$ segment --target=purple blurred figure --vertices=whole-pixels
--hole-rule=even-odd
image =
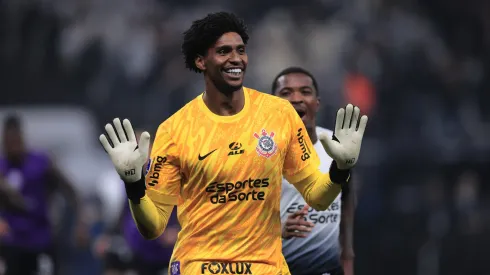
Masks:
[[[141,236],[131,215],[130,209],[125,195],[124,184],[120,179],[117,173],[114,171],[103,183],[105,196],[111,195],[115,197],[123,206],[117,222],[112,228],[108,228],[107,232],[97,240],[95,247],[95,253],[104,259],[104,275],[121,275],[131,271],[139,275],[167,275],[169,263],[180,227],[175,210],[171,216],[166,231],[159,239],[153,240],[146,240]],[[136,131],[136,135],[138,139],[142,131]],[[121,196],[116,196],[115,192],[120,191]],[[101,201],[109,203],[107,198]]]
[[[11,115],[6,117],[3,126],[3,151],[4,155],[0,157],[0,174],[15,192],[11,192],[10,196],[16,192],[20,195],[18,199],[23,198],[25,208],[21,212],[10,209],[2,209],[0,215],[4,230],[0,231],[0,256],[6,266],[6,275],[23,275],[38,274],[42,271],[51,274],[56,274],[56,269],[54,253],[54,247],[55,243],[49,214],[50,196],[54,191],[60,191],[73,206],[78,215],[80,207],[79,200],[72,186],[54,165],[45,153],[28,150],[25,146],[21,120],[18,116]],[[82,242],[84,238],[82,222],[77,223],[77,241]]]

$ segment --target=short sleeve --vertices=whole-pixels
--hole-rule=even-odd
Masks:
[[[320,161],[307,132],[303,122],[290,103],[286,108],[285,112],[289,126],[289,142],[283,169],[283,173],[288,182],[293,184],[302,180],[311,175],[319,169]]]
[[[154,201],[160,203],[177,205],[177,204],[181,189],[181,183],[180,164],[177,146],[173,141],[165,128],[161,125],[158,130],[152,148],[150,160],[148,166],[146,177],[147,195]]]

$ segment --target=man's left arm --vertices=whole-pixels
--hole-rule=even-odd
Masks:
[[[306,202],[316,210],[326,210],[340,192],[342,186],[348,184],[350,177],[350,170],[357,162],[365,129],[368,121],[367,115],[360,118],[360,110],[349,103],[346,108],[341,108],[337,113],[334,138],[324,133],[320,134],[319,138],[325,150],[333,160],[328,174],[321,173],[318,169],[319,163],[319,159],[316,153],[312,148],[313,146],[301,120],[297,115],[291,115],[294,108],[287,109],[284,113],[288,115],[292,134],[284,165],[284,174],[287,180],[292,183],[302,195]]]
[[[341,251],[340,258],[341,256],[341,263],[344,270],[345,275],[354,275],[354,260],[355,256],[353,242],[353,238],[354,220],[356,204],[356,187],[355,180],[351,180],[349,185],[344,185],[342,189],[342,194],[341,201],[342,199],[340,229],[339,240]]]

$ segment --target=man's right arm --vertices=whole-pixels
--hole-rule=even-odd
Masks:
[[[181,182],[180,165],[177,147],[162,124],[159,128],[157,132],[151,154],[148,172],[145,177],[134,183],[126,183],[126,190],[128,195],[131,212],[134,220],[140,233],[147,239],[156,239],[162,234],[167,225],[174,206],[177,204],[180,193]]]
[[[168,204],[156,204],[146,195],[140,199],[138,203],[134,202],[136,201],[129,200],[130,207],[133,218],[141,235],[146,239],[152,240],[158,238],[162,234],[166,227],[170,218],[174,205]]]

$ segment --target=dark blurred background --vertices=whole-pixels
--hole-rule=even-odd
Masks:
[[[143,0],[0,0],[0,117],[13,110],[21,114],[26,124],[26,136],[29,146],[49,152],[85,202],[87,219],[91,225],[91,237],[85,246],[70,245],[62,241],[62,274],[99,274],[100,262],[96,247],[99,231],[118,215],[120,198],[113,198],[105,179],[112,176],[111,163],[99,146],[97,137],[103,130],[103,125],[115,117],[128,118],[136,125],[153,133],[161,122],[203,91],[202,76],[186,71],[180,51],[182,33],[192,21],[208,13],[222,10],[233,11],[246,20],[250,27],[249,66],[245,85],[269,93],[273,78],[281,69],[292,65],[303,66],[315,75],[319,83],[322,101],[319,124],[328,128],[333,127],[335,111],[347,102],[356,104],[371,118],[357,171],[359,184],[355,234],[356,274],[441,275],[490,275],[490,191],[490,68],[490,0],[365,0],[257,1],[191,0],[169,1]],[[69,232],[69,212],[61,199],[53,211],[60,229],[58,238],[63,240]]]

